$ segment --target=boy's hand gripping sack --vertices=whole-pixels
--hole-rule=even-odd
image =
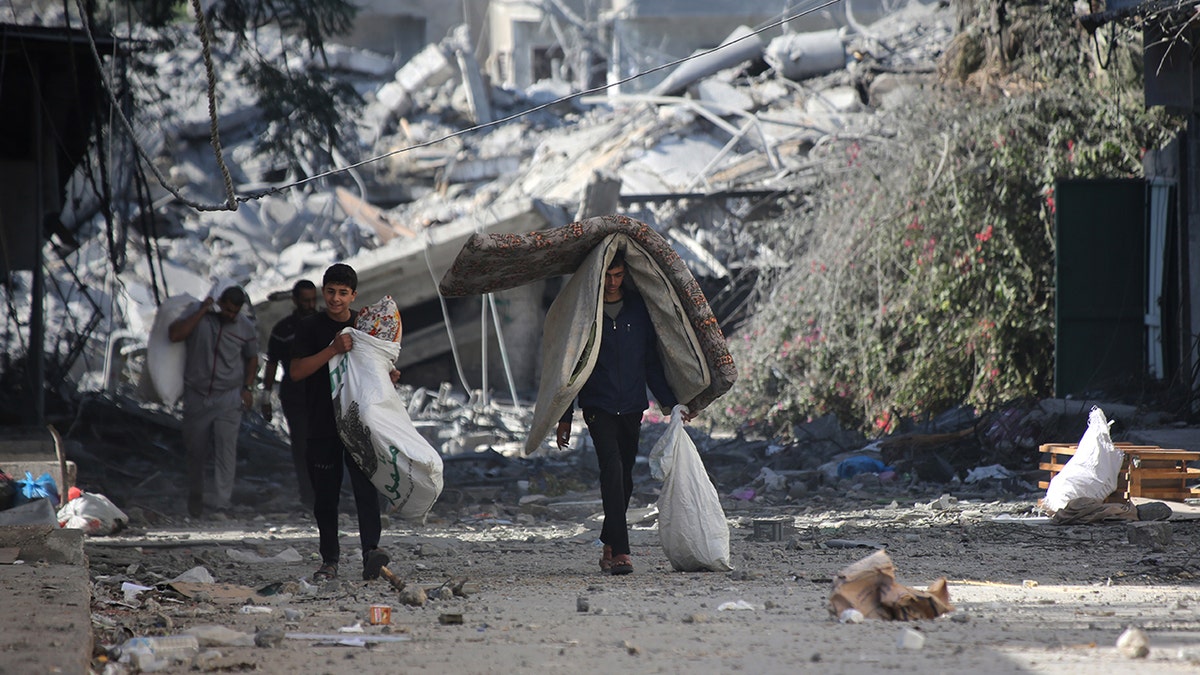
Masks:
[[[673,408],[667,430],[654,445],[649,458],[652,477],[664,481],[658,502],[659,516],[658,526],[661,545],[667,558],[676,571],[731,571],[729,547],[729,528],[716,491],[709,478],[696,448],[683,426],[682,414],[686,406],[678,405]]]
[[[353,345],[351,351],[334,357],[329,363],[332,394],[339,436],[358,465],[390,502],[392,512],[405,519],[423,521],[443,488],[443,464],[440,455],[416,429],[389,375],[400,350],[398,311],[394,323],[385,307],[383,312],[368,312],[368,328],[381,333],[378,337],[354,328],[345,328],[342,332],[351,334]],[[395,305],[389,296],[375,306],[390,304],[394,312]]]

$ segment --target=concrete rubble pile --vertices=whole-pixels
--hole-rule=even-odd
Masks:
[[[263,127],[253,94],[230,75],[238,69],[232,45],[215,45],[220,61],[219,131],[223,155],[239,195],[268,193],[240,204],[236,211],[196,211],[152,184],[160,251],[148,261],[141,246],[129,246],[119,279],[110,279],[105,237],[88,237],[74,266],[84,284],[112,296],[96,302],[133,341],[147,332],[156,307],[154,285],[171,293],[205,294],[215,277],[245,280],[263,332],[291,308],[286,292],[297,278],[316,278],[331,261],[347,261],[358,269],[363,300],[391,294],[411,313],[399,368],[448,355],[450,342],[484,331],[474,303],[438,303],[436,283],[467,237],[478,231],[526,231],[558,226],[582,217],[623,211],[660,229],[713,290],[728,287],[740,270],[776,267],[787,257],[757,245],[742,222],[764,217],[759,210],[731,206],[717,194],[800,198],[806,187],[838,167],[842,159],[826,151],[840,139],[888,136],[887,113],[917,94],[951,33],[951,14],[934,3],[913,3],[874,25],[744,40],[677,66],[663,82],[646,93],[597,93],[583,97],[567,82],[543,81],[520,91],[491,86],[483,79],[463,26],[396,69],[389,59],[364,51],[328,44],[328,67],[360,92],[367,102],[357,123],[359,158],[337,157],[345,164],[378,157],[327,179],[292,185],[297,176],[253,151]],[[137,81],[141,87],[172,92],[134,119],[138,140],[182,196],[200,203],[220,204],[228,197],[212,150],[201,52],[195,39],[153,56],[157,81]],[[514,357],[515,391],[524,397],[535,384],[537,332],[505,336],[510,346],[530,344],[525,359]],[[70,220],[103,230],[103,218],[84,180],[78,182]],[[540,328],[541,292],[508,295],[521,324]],[[307,53],[299,42],[261,29],[257,35],[261,52]],[[84,389],[108,387],[108,374],[79,373]],[[748,36],[744,27],[732,31],[727,43]],[[65,270],[56,271],[64,284],[74,284]],[[303,67],[325,68],[312,58]],[[480,384],[455,382],[471,391]],[[133,203],[119,209],[134,215]]]

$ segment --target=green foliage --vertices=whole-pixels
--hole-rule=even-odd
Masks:
[[[220,0],[201,3],[208,31],[207,40],[215,64],[216,98],[222,98],[222,68],[231,70],[252,88],[264,122],[256,149],[302,176],[331,167],[333,153],[339,149],[349,157],[358,154],[351,145],[361,99],[351,85],[332,76],[328,70],[296,65],[313,58],[323,59],[326,38],[351,31],[357,7],[346,0]],[[130,21],[158,29],[159,45],[168,50],[183,43],[198,51],[204,41],[192,0],[107,0],[97,8],[96,20],[102,25],[116,25]],[[135,52],[134,71],[152,71],[153,54],[148,50]],[[272,40],[257,40],[260,30],[268,25],[280,29],[281,36]],[[150,106],[155,98],[172,96],[172,92],[147,91],[140,104]]]
[[[819,233],[800,246],[782,236],[769,244],[797,263],[757,305],[755,316],[730,343],[740,371],[738,383],[714,409],[719,423],[786,437],[794,424],[829,413],[862,430],[890,431],[900,416],[931,414],[965,403],[984,409],[1018,398],[1048,395],[1052,386],[1054,262],[1054,186],[1056,179],[1140,176],[1142,152],[1165,143],[1178,122],[1142,108],[1140,91],[1108,82],[1105,88],[1092,88],[1088,77],[1036,83],[1018,95],[991,101],[964,96],[962,90],[944,89],[907,109],[891,142],[845,143],[833,150],[830,164],[851,168],[834,175],[811,197],[817,206],[798,227]],[[1048,69],[1044,53],[1036,63],[1041,72],[1079,73],[1078,60]]]
[[[320,71],[291,72],[265,61],[242,67],[241,75],[257,91],[259,107],[268,126],[255,145],[258,151],[286,160],[288,164],[305,173],[305,167],[330,165],[329,149],[340,147],[344,139],[352,137],[353,125],[361,99],[350,84],[332,79]]]

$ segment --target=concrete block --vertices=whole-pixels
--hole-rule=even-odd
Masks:
[[[1140,548],[1147,548],[1156,552],[1163,551],[1171,544],[1173,536],[1173,528],[1169,522],[1134,522],[1127,524],[1126,530],[1129,543]]]
[[[447,55],[440,46],[431,44],[420,52],[396,72],[394,80],[409,92],[416,92],[427,88],[431,89],[439,86],[456,76],[458,70],[455,64]]]

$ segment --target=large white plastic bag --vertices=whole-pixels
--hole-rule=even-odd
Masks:
[[[658,502],[659,515],[658,526],[661,545],[667,558],[676,571],[731,571],[729,547],[729,528],[716,491],[707,474],[697,449],[683,427],[682,413],[687,410],[686,406],[678,405],[673,408],[670,422],[666,431],[655,444],[649,456],[652,477],[664,481]]]
[[[69,501],[58,510],[57,515],[60,527],[71,529],[82,529],[87,535],[107,535],[118,531],[128,523],[128,516],[102,494],[83,492],[77,497]]]
[[[330,362],[331,391],[339,435],[356,462],[389,501],[393,512],[402,518],[423,522],[443,487],[443,464],[440,455],[416,429],[389,375],[400,349],[399,343],[380,339],[348,326],[341,332],[351,334],[353,345],[351,351],[335,356]]]
[[[1100,407],[1093,407],[1089,415],[1089,425],[1079,443],[1075,454],[1059,472],[1050,481],[1042,504],[1050,513],[1063,509],[1072,498],[1087,497],[1104,500],[1116,489],[1125,454],[1114,446],[1109,431],[1110,425]]]

